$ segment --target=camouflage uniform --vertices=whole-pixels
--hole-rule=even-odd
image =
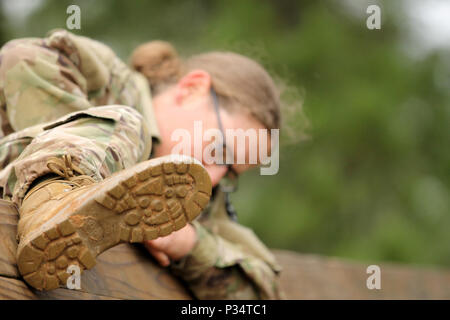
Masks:
[[[55,30],[43,39],[32,38],[9,41],[0,51],[0,186],[3,198],[8,199],[19,205],[29,187],[35,179],[50,172],[45,163],[49,157],[70,154],[75,163],[85,172],[99,181],[115,172],[132,166],[151,157],[152,144],[160,139],[152,107],[148,83],[142,75],[131,70],[106,46],[93,40],[72,34],[64,30]],[[251,231],[230,220],[226,215],[223,194],[217,189],[214,198],[199,220],[193,223],[198,235],[198,240],[193,250],[185,258],[171,265],[173,272],[183,279],[197,298],[230,299],[281,298],[277,282],[277,274],[280,269],[272,255]]]

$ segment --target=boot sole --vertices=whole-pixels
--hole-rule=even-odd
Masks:
[[[199,162],[189,157],[177,156],[169,156],[143,162],[124,172],[118,173],[90,188],[88,192],[81,192],[84,187],[80,188],[80,198],[75,199],[59,211],[53,218],[46,222],[30,236],[24,245],[19,245],[17,260],[19,270],[28,284],[39,290],[51,290],[66,284],[69,277],[68,266],[78,266],[81,271],[94,267],[97,255],[122,242],[136,243],[165,236],[183,227],[198,216],[208,203],[211,195],[211,183],[208,173]]]

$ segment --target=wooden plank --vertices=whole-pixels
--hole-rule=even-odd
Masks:
[[[86,292],[104,295],[122,299],[191,299],[190,295],[180,282],[170,273],[168,269],[163,268],[156,264],[147,251],[140,245],[121,244],[101,254],[97,259],[97,264],[94,268],[83,273],[81,283],[81,289]]]
[[[273,250],[283,268],[280,281],[283,289],[289,299],[450,299],[450,271],[441,270],[383,263],[372,263],[380,266],[381,272],[381,290],[368,290],[366,283],[369,274],[365,273],[369,264],[364,264],[346,261],[342,259],[327,258],[311,255],[302,255],[282,250]]]
[[[178,280],[170,274],[168,270],[157,265],[147,252],[139,245],[122,244],[103,253],[97,259],[97,265],[92,269],[83,272],[81,279],[81,292],[123,299],[191,299],[190,295]],[[15,254],[17,248],[16,235],[18,216],[17,211],[7,202],[0,199],[0,276],[20,278],[16,265]],[[49,296],[36,292],[42,299]],[[64,296],[71,296],[72,289]]]
[[[16,279],[8,278],[4,277],[0,277],[0,300],[8,300],[12,299],[19,300],[29,300],[36,299],[36,297],[32,291],[26,286],[24,282]]]
[[[84,291],[65,289],[67,288],[60,288],[51,291],[45,292],[39,292],[32,290],[35,295],[36,299],[43,300],[118,300],[112,297],[83,292]]]
[[[15,277],[20,277],[15,263],[16,259],[15,257],[17,246],[16,238],[18,217],[18,213],[14,207],[8,202],[0,199],[0,276]]]
[[[0,199],[0,299],[104,299],[108,298],[125,299],[191,299],[189,293],[176,278],[172,276],[168,270],[158,266],[142,246],[125,244],[114,247],[98,257],[96,266],[92,269],[84,272],[81,278],[81,292],[62,288],[49,292],[37,292],[29,288],[20,278],[15,264],[17,212],[4,201]],[[281,274],[281,285],[288,298],[293,299],[450,299],[450,271],[425,268],[418,268],[381,263],[381,290],[369,290],[366,286],[367,277],[366,264],[351,262],[340,259],[327,258],[310,255],[304,255],[282,250],[273,250],[284,270]]]
[[[91,294],[79,291],[71,290],[62,288],[47,292],[37,293],[37,294],[26,285],[23,281],[16,279],[0,277],[0,300],[38,300],[48,299],[81,300],[111,300],[111,298],[103,296]]]

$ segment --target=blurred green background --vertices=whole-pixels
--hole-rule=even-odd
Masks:
[[[173,42],[182,56],[210,50],[232,50],[254,57],[275,74],[286,80],[301,93],[305,112],[310,122],[309,139],[301,143],[283,144],[280,153],[280,172],[274,176],[260,176],[257,171],[245,174],[240,181],[240,191],[232,197],[241,223],[250,226],[270,247],[356,259],[365,262],[390,261],[424,265],[450,266],[450,129],[450,55],[448,50],[436,48],[421,54],[414,54],[419,43],[404,44],[409,21],[398,2],[377,1],[382,7],[382,30],[366,29],[366,6],[351,6],[349,1],[267,1],[210,0],[198,1],[154,0],[145,2],[120,0],[98,1],[27,1],[3,0],[0,9],[0,44],[17,37],[44,36],[49,29],[65,27],[67,5],[75,3],[81,7],[82,30],[74,32],[106,42],[125,60],[138,44],[155,38]],[[301,117],[289,119],[299,124]]]

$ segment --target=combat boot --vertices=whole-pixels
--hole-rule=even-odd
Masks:
[[[20,216],[18,230],[19,244],[17,254],[17,265],[26,282],[38,290],[51,290],[65,284],[70,275],[67,271],[69,266],[78,266],[80,270],[92,268],[96,263],[95,258],[104,251],[122,242],[140,242],[168,235],[172,232],[178,230],[197,217],[209,201],[211,194],[211,181],[209,175],[199,161],[189,157],[172,155],[142,162],[128,169],[122,170],[99,182],[83,174],[82,170],[72,164],[69,157],[49,159],[47,166],[59,176],[39,183],[28,192],[19,209]]]

